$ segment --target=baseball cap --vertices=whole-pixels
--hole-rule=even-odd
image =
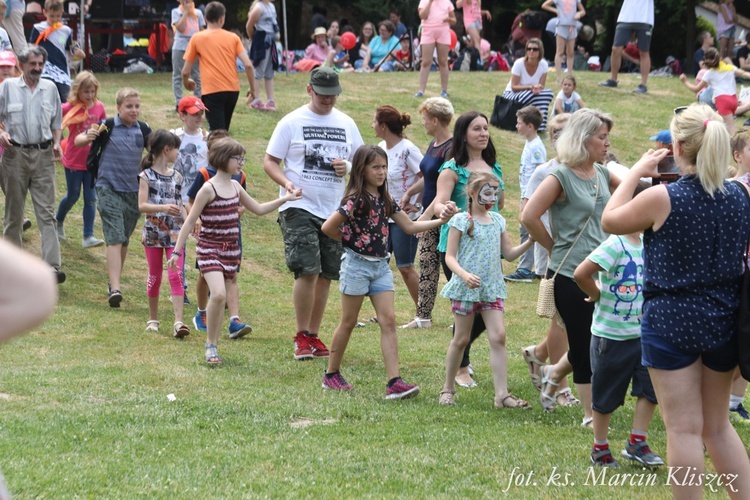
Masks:
[[[178,112],[186,112],[189,114],[195,114],[201,111],[208,111],[204,104],[200,99],[193,96],[185,96],[179,101],[178,106]]]
[[[665,144],[671,144],[672,140],[670,130],[661,130],[655,135],[649,138],[650,141],[657,141],[661,142]]]
[[[309,83],[315,93],[320,95],[329,96],[338,96],[342,91],[341,87],[339,84],[339,76],[333,68],[325,66],[321,66],[316,68],[311,72],[310,81]]]
[[[3,50],[5,51],[0,51],[0,66],[17,66],[17,60],[15,55],[13,51],[7,50]]]

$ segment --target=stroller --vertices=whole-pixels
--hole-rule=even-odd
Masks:
[[[512,24],[511,29],[511,34],[507,43],[503,46],[502,52],[511,67],[516,59],[524,56],[525,46],[526,42],[532,38],[541,38],[542,30],[546,27],[545,14],[540,11],[535,11],[527,10],[517,15]]]

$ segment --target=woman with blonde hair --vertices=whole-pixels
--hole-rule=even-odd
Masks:
[[[539,186],[524,207],[521,218],[531,237],[550,252],[547,274],[548,278],[554,277],[554,296],[556,308],[566,327],[569,350],[556,364],[542,368],[542,381],[541,404],[546,411],[552,411],[556,402],[554,392],[564,377],[572,371],[574,383],[584,411],[582,426],[590,426],[593,420],[591,406],[591,369],[589,351],[594,304],[586,301],[587,296],[578,286],[573,277],[576,267],[607,238],[600,222],[602,212],[612,192],[619,184],[619,179],[612,176],[603,164],[609,145],[609,134],[613,124],[611,117],[598,110],[586,108],[574,113],[555,144],[559,163]],[[551,236],[542,222],[542,215],[549,210]]]
[[[750,206],[747,193],[740,184],[726,181],[726,170],[730,157],[730,137],[720,116],[706,105],[695,103],[673,118],[671,125],[675,161],[685,175],[674,183],[649,189],[633,197],[634,188],[641,176],[658,177],[657,164],[667,153],[666,149],[646,152],[614,193],[603,214],[601,227],[612,234],[625,234],[643,230],[645,251],[644,310],[642,322],[642,358],[652,379],[667,432],[668,465],[673,469],[689,470],[696,478],[704,475],[704,445],[719,476],[727,478],[724,485],[731,498],[747,498],[750,493],[750,464],[744,445],[729,421],[728,403],[737,356],[735,326],[739,304],[739,284],[750,231]],[[681,481],[677,475],[669,480],[675,498],[700,498],[703,486],[698,482]]]

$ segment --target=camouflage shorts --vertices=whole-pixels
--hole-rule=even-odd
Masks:
[[[136,227],[141,215],[138,208],[138,193],[120,192],[101,186],[96,186],[97,206],[102,223],[103,233],[107,246],[121,244],[128,247],[130,238]]]
[[[295,279],[300,276],[311,275],[318,275],[331,280],[338,280],[342,253],[342,243],[326,236],[321,230],[324,220],[304,210],[296,208],[290,208],[279,213],[278,222],[282,233],[285,249],[286,266],[294,273]]]

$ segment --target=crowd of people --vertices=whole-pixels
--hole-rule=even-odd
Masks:
[[[237,277],[242,259],[240,215],[246,210],[261,216],[277,210],[286,264],[293,276],[294,360],[328,358],[321,388],[336,391],[353,390],[340,369],[365,296],[375,309],[386,376],[385,398],[396,400],[417,396],[420,386],[404,381],[400,372],[391,252],[413,302],[417,316],[401,328],[431,328],[441,266],[448,282],[440,294],[450,300],[454,334],[447,347],[444,384],[436,400],[446,406],[458,403],[456,387],[475,387],[469,348],[484,330],[488,333],[495,408],[528,409],[533,405],[509,391],[504,315],[510,282],[552,279],[557,313],[544,340],[522,351],[543,410],[582,405],[582,427],[593,428],[592,464],[617,467],[607,439],[611,414],[623,404],[630,383],[637,399],[631,431],[620,456],[651,468],[665,462],[648,444],[647,433],[657,403],[666,426],[668,464],[704,470],[703,445],[720,474],[737,474],[730,496],[750,492],[750,461],[728,413],[750,420],[743,406],[744,384],[738,381],[734,326],[739,302],[739,280],[750,234],[750,136],[744,131],[732,137],[733,125],[723,117],[732,104],[714,98],[718,113],[700,102],[677,110],[657,149],[648,151],[624,176],[607,165],[613,117],[584,105],[569,67],[548,125],[546,113],[555,95],[546,87],[547,67],[540,39],[527,40],[524,56],[514,63],[505,96],[524,105],[516,114],[516,131],[526,140],[519,168],[521,243],[514,247],[504,213],[506,183],[484,113],[470,110],[457,114],[448,97],[440,53],[451,43],[444,36],[456,19],[449,0],[421,0],[422,51],[436,52],[443,96],[422,100],[417,111],[431,141],[425,153],[403,136],[412,116],[387,104],[375,108],[371,125],[381,144],[365,145],[356,122],[335,106],[343,90],[327,46],[341,44],[339,26],[315,27],[310,57],[325,54],[325,60],[310,70],[306,103],[278,120],[264,153],[263,172],[279,186],[279,197],[261,204],[245,191],[245,148],[228,134],[240,90],[234,59],[242,59],[249,87],[245,104],[258,111],[275,111],[273,38],[279,29],[270,0],[255,0],[248,13],[247,33],[259,46],[248,56],[237,36],[223,29],[226,12],[221,2],[211,2],[200,16],[191,2],[182,0],[171,19],[188,40],[173,49],[180,85],[174,79],[175,107],[184,126],[174,130],[152,129],[140,119],[140,95],[135,88],[117,90],[117,115],[106,118],[96,77],[85,70],[67,82],[57,73],[66,71],[51,54],[77,56],[67,31],[53,38],[62,1],[46,0],[47,23],[35,27],[32,43],[17,52],[19,77],[1,71],[0,106],[1,186],[5,195],[4,239],[23,247],[25,197],[30,192],[42,241],[42,257],[64,283],[60,251],[65,218],[83,191],[83,248],[106,245],[109,307],[123,307],[122,275],[131,238],[140,221],[147,264],[148,331],[159,332],[159,290],[166,261],[174,321],[170,334],[179,339],[192,333],[184,315],[188,237],[196,236],[194,263],[199,270],[193,327],[206,332],[205,363],[223,364],[218,348],[226,303],[229,313],[228,338],[239,339],[253,330],[240,319]],[[357,50],[364,70],[384,69],[402,26],[397,18],[364,26]],[[327,348],[320,332],[332,282],[338,281],[342,315]],[[558,37],[566,49],[582,4],[548,0],[544,5],[561,15]],[[460,2],[472,15],[466,28],[473,35],[490,16],[477,0]],[[673,183],[660,183],[659,165],[669,154],[683,175]],[[68,190],[55,213],[55,161],[63,163]],[[644,28],[625,19],[613,47],[633,31],[642,37]],[[550,160],[538,134],[549,127],[555,154]],[[502,260],[522,259],[516,272],[504,277]],[[95,205],[100,215],[104,240],[94,237]],[[733,155],[738,182],[728,182],[727,165]],[[671,483],[677,496],[701,485]],[[0,68],[17,56],[8,51],[0,53]],[[720,78],[707,72],[700,90]],[[264,80],[266,103],[257,96],[259,80]],[[632,10],[639,0],[626,0],[622,11]],[[571,372],[578,399],[565,382]],[[429,68],[419,79],[423,96]],[[644,187],[642,178],[656,179],[655,187]],[[736,72],[711,63],[716,72]],[[708,48],[704,61],[719,57]],[[62,131],[70,131],[63,153]]]

